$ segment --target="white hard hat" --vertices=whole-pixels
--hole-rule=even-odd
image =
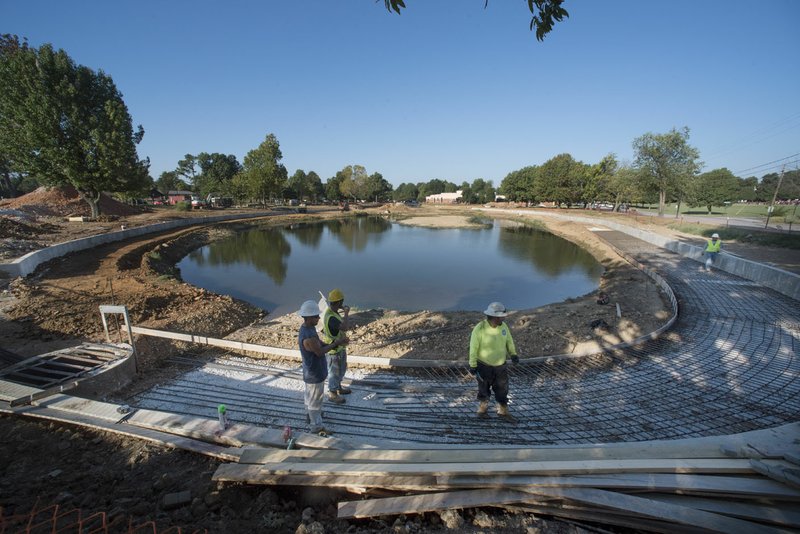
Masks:
[[[301,306],[297,314],[302,317],[312,317],[320,315],[320,310],[318,305],[316,301],[310,300],[306,300]]]
[[[713,233],[711,237],[713,238],[711,239],[715,238],[719,239],[719,234],[717,233]]]
[[[491,302],[488,306],[484,313],[485,315],[495,317],[507,317],[507,311],[505,307],[502,303],[498,302]]]

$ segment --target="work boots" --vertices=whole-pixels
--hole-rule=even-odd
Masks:
[[[350,388],[344,387],[340,387],[337,391],[339,395],[347,395],[352,393],[352,391]]]
[[[334,403],[337,404],[344,404],[346,401],[346,399],[340,395],[338,391],[330,391],[329,394],[329,400]]]
[[[509,422],[516,422],[516,419],[509,413],[507,405],[503,404],[499,404],[497,410],[498,416],[505,420]]]
[[[482,418],[488,416],[488,400],[481,400],[477,411],[477,415]]]

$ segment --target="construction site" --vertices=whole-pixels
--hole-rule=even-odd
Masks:
[[[0,340],[0,449],[0,532],[246,532],[327,533],[528,532],[800,532],[800,253],[730,242],[711,272],[702,265],[703,240],[671,230],[657,219],[582,210],[533,209],[502,205],[482,207],[381,205],[342,213],[336,207],[310,206],[305,210],[138,211],[107,199],[105,221],[64,222],[65,217],[83,215],[67,194],[41,190],[0,204]],[[276,317],[243,301],[183,283],[175,265],[192,250],[253,227],[360,216],[362,211],[401,222],[435,227],[468,226],[473,213],[525,223],[532,220],[590,252],[605,269],[595,292],[538,308],[512,311],[506,319],[519,351],[520,363],[509,365],[511,422],[496,416],[476,417],[475,381],[467,365],[470,330],[483,313],[353,309],[345,384],[352,390],[344,404],[323,403],[329,438],[308,432],[297,331],[302,320],[294,313]]]

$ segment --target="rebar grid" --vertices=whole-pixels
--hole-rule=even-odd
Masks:
[[[340,406],[325,403],[325,421],[339,437],[370,441],[390,438],[422,443],[502,444],[517,445],[569,444],[670,439],[736,433],[793,422],[800,418],[800,363],[796,354],[800,338],[800,307],[797,302],[771,290],[720,271],[706,273],[700,264],[618,232],[602,232],[601,237],[664,277],[679,299],[680,314],[672,330],[658,339],[613,353],[510,364],[510,408],[518,423],[511,424],[494,416],[479,420],[475,415],[477,387],[466,367],[426,368],[362,371],[351,385],[360,401]],[[195,373],[144,394],[139,400],[146,406],[176,411],[206,417],[222,398],[243,422],[279,427],[288,424],[303,428],[305,415],[300,388],[289,392],[270,385],[280,378],[299,377],[298,369],[257,363],[249,364],[250,372],[261,367],[264,372],[246,385],[238,382],[225,386]]]

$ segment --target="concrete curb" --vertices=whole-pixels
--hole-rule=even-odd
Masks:
[[[9,263],[0,263],[0,272],[4,272],[11,277],[26,276],[32,273],[40,265],[55,258],[74,252],[84,250],[105,244],[151,233],[156,233],[173,229],[195,225],[205,225],[230,220],[259,218],[269,216],[271,212],[261,212],[252,214],[224,215],[181,219],[97,235],[57,244],[49,247],[31,252]]]
[[[489,212],[498,212],[523,216],[539,215],[563,220],[603,226],[622,232],[701,263],[705,260],[702,255],[703,247],[688,244],[672,238],[612,221],[589,217],[554,213],[536,210],[516,210],[492,208],[475,208]],[[715,267],[729,273],[755,282],[796,300],[800,300],[800,275],[764,264],[723,253],[718,256]]]

